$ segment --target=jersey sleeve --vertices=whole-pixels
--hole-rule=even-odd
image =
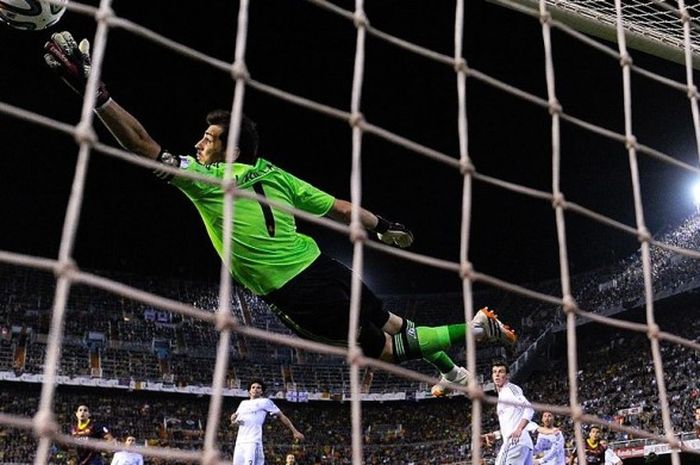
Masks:
[[[518,387],[513,396],[515,401],[523,408],[522,418],[530,421],[534,415],[534,411],[532,408],[530,403],[524,395],[521,388]]]
[[[278,414],[281,410],[276,406],[272,400],[268,399],[266,399],[266,401],[263,407],[265,411],[272,415]]]
[[[192,179],[182,176],[174,176],[167,178],[169,183],[186,193],[189,197],[196,198],[203,192],[211,190],[215,185]],[[204,166],[196,162],[194,158],[190,156],[176,156],[178,164],[173,166],[177,167],[184,173],[194,173],[202,175],[211,176],[210,171]]]
[[[563,434],[560,432],[555,435],[554,443],[552,443],[545,453],[542,460],[546,463],[548,462],[552,462],[556,456],[559,448],[563,448],[563,441],[564,443]]]
[[[318,216],[322,216],[328,213],[334,204],[335,198],[329,194],[315,187],[309,183],[289,173],[283,172],[291,189],[293,202],[295,207],[307,212]]]
[[[615,464],[621,463],[621,459],[609,448],[607,448],[605,452],[605,458],[606,462],[609,462]]]

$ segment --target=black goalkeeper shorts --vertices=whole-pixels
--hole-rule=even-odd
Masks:
[[[341,263],[325,255],[321,254],[310,266],[279,289],[260,297],[271,305],[273,311],[287,327],[300,337],[329,344],[347,346],[347,340],[349,321],[352,271]],[[383,307],[382,301],[363,283],[361,294],[360,326],[358,342],[366,356],[377,358],[381,356],[385,343],[385,336],[382,328],[389,318],[389,314]]]

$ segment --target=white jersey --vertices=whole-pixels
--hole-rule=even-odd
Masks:
[[[143,457],[140,453],[124,451],[120,451],[115,453],[111,461],[111,465],[144,465]]]
[[[242,401],[239,405],[237,411],[237,422],[239,426],[236,442],[236,444],[247,443],[262,443],[262,426],[268,414],[276,414],[281,411],[269,398],[258,398]]]
[[[539,434],[534,448],[533,453],[537,453],[544,452],[543,457],[539,460],[542,465],[565,465],[566,463],[565,443],[563,435],[560,430],[555,434]]]
[[[501,435],[504,444],[510,443],[510,436],[523,418],[530,421],[534,413],[529,402],[524,396],[521,387],[509,382],[502,387],[498,393],[498,398],[497,411]],[[520,436],[518,443],[532,450],[533,444],[530,435],[525,431]],[[512,405],[504,403],[506,401],[520,404],[522,405]]]
[[[614,465],[621,464],[622,460],[614,453],[612,449],[608,448],[606,448],[605,457],[605,465]]]

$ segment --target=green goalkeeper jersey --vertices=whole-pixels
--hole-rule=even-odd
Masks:
[[[236,280],[258,295],[264,295],[278,289],[310,265],[321,254],[318,246],[312,238],[297,232],[294,215],[251,199],[236,197],[234,205],[231,256],[231,273]],[[233,174],[238,188],[256,192],[270,200],[320,216],[326,215],[334,203],[334,197],[275,166],[268,161],[259,158],[254,166],[240,163],[233,163]],[[170,182],[184,192],[194,204],[201,216],[213,246],[223,259],[223,191],[221,187],[182,177],[175,177]],[[180,166],[183,170],[223,179],[226,166],[225,162],[207,166],[201,165],[193,157],[181,157]]]

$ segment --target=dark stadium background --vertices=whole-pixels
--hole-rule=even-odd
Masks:
[[[97,153],[92,154],[74,257],[82,269],[216,282],[220,263],[191,204],[174,189],[158,182],[150,172]],[[189,153],[205,127],[203,117],[210,108],[229,107],[233,97],[231,76],[117,29],[110,31],[103,78],[115,98],[141,120],[154,137],[173,152]],[[349,21],[300,1],[252,1],[246,61],[252,76],[259,81],[344,110],[349,108],[356,31]],[[4,165],[0,173],[0,250],[56,258],[78,148],[69,137],[0,113]],[[462,186],[457,172],[369,135],[363,140],[363,205],[411,227],[415,234],[414,252],[458,261]],[[369,121],[425,145],[458,157],[456,79],[451,67],[434,63],[368,36],[362,110]],[[550,205],[474,182],[471,258],[477,270],[517,283],[541,282],[558,276],[559,270],[553,210]],[[467,86],[470,153],[478,172],[544,190],[551,190],[550,117],[546,111],[469,79]],[[339,197],[349,198],[351,134],[348,125],[248,89],[244,109],[260,125],[262,156]],[[540,96],[546,96],[540,22],[482,1],[467,1],[465,53],[470,66]],[[567,198],[632,226],[635,222],[627,154],[623,146],[562,123],[562,188]],[[554,30],[553,37],[558,98],[568,113],[623,133],[621,70],[618,63]],[[79,119],[80,100],[45,68],[41,55],[48,32],[28,33],[0,27],[0,100],[74,125]],[[115,12],[172,39],[223,60],[233,60],[237,3],[221,0],[194,2],[115,0]],[[684,161],[698,165],[687,96],[633,75],[634,131],[639,141]],[[450,56],[453,49],[454,2],[367,1],[366,10],[372,26]],[[688,191],[694,176],[639,155],[646,222],[653,233],[671,229],[694,211]],[[570,265],[574,275],[609,265],[636,252],[636,239],[575,215],[566,214]],[[457,276],[367,251],[367,282],[381,294],[455,292],[461,289]],[[325,250],[350,264],[352,246],[345,237],[302,222],[299,229],[316,237]],[[632,51],[635,63],[684,82],[684,67]],[[92,38],[96,27],[91,19],[68,12],[57,28]],[[681,300],[657,305],[657,313],[672,314],[676,306],[691,307],[698,297],[692,293]],[[99,139],[113,142],[109,134],[97,123]],[[350,10],[354,2],[335,2]],[[684,457],[683,464],[698,463]]]
[[[217,280],[219,265],[194,209],[178,192],[157,182],[148,172],[100,154],[92,155],[74,257],[82,268]],[[155,138],[172,151],[190,154],[204,127],[203,116],[209,109],[230,106],[233,91],[230,76],[116,29],[109,36],[103,77],[116,99],[139,118]],[[251,2],[247,62],[254,79],[344,110],[349,108],[356,31],[350,22],[303,1]],[[55,258],[78,149],[69,137],[0,114],[5,166],[0,176],[1,208],[0,249]],[[455,171],[374,137],[365,136],[363,150],[363,202],[366,207],[412,227],[416,238],[414,252],[458,261],[461,190],[461,179]],[[362,109],[369,121],[428,146],[458,157],[456,86],[453,70],[369,37]],[[471,256],[476,269],[520,284],[559,275],[553,214],[550,205],[475,182]],[[551,190],[550,119],[547,112],[470,79],[467,86],[470,152],[477,169],[485,174],[545,190]],[[248,89],[244,110],[260,124],[261,155],[339,197],[349,198],[350,128],[345,124]],[[544,97],[545,93],[540,22],[479,0],[467,4],[465,51],[470,66]],[[562,187],[566,198],[634,226],[630,176],[625,148],[562,123]],[[553,36],[558,96],[567,112],[623,133],[621,75],[618,63],[554,31]],[[73,124],[79,120],[80,101],[43,66],[41,46],[49,33],[18,32],[0,27],[0,98],[8,103]],[[219,59],[233,60],[237,6],[235,2],[215,1],[184,6],[168,1],[135,2],[115,1],[115,13]],[[696,161],[687,97],[633,75],[634,129],[640,141],[690,163]],[[453,2],[368,2],[366,8],[372,26],[449,55],[453,49]],[[690,214],[689,173],[640,157],[646,219],[653,233]],[[590,270],[635,252],[637,240],[574,215],[567,215],[571,266],[574,273]],[[368,282],[380,293],[460,291],[458,277],[369,251],[367,263]],[[345,237],[302,223],[301,229],[316,236],[324,249],[350,264],[352,247]],[[683,67],[633,52],[636,63],[684,81]],[[68,12],[57,28],[72,30],[78,38],[95,34],[93,20]],[[108,133],[98,126],[100,140],[112,141]],[[353,2],[338,2],[349,9]]]

